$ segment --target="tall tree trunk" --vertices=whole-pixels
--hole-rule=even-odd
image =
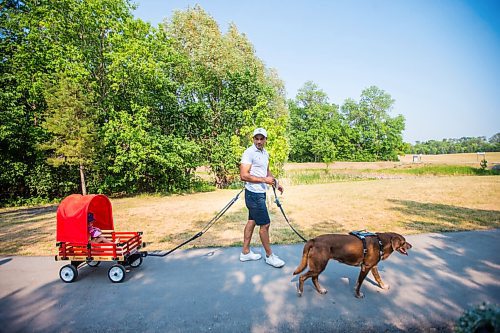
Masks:
[[[87,194],[86,186],[85,181],[84,171],[84,167],[82,163],[80,163],[80,168],[79,166],[80,172],[81,184],[82,194],[85,195]]]

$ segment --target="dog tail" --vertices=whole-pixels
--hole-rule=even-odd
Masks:
[[[307,267],[308,257],[309,252],[311,248],[314,244],[314,240],[309,240],[305,245],[303,251],[303,253],[301,261],[299,265],[294,272],[293,275],[296,275],[300,273]]]

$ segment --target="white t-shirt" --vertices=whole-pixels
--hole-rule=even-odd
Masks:
[[[258,177],[266,177],[269,163],[269,156],[268,152],[264,148],[261,152],[254,144],[252,146],[246,149],[242,156],[241,160],[241,164],[251,164],[250,175]],[[257,193],[265,193],[267,190],[267,184],[263,183],[256,183],[246,182],[245,188],[252,192]]]

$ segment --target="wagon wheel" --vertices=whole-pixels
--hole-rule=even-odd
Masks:
[[[123,281],[125,277],[125,269],[123,265],[119,264],[114,264],[116,265],[111,266],[109,270],[108,271],[108,276],[110,280],[114,283],[119,283]]]
[[[78,276],[78,271],[76,267],[70,264],[63,266],[60,270],[59,274],[62,281],[66,283],[70,283],[74,281],[75,281]]]
[[[88,266],[92,267],[96,267],[99,266],[100,262],[100,261],[87,260],[86,262]]]
[[[129,262],[130,267],[135,268],[139,267],[142,264],[143,260],[142,256],[139,254],[135,254],[131,256],[130,255]]]

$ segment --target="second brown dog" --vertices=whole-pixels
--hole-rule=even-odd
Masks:
[[[354,235],[334,234],[323,235],[310,240],[305,244],[301,262],[293,274],[295,275],[300,273],[309,267],[308,271],[299,277],[298,295],[302,296],[304,281],[311,277],[315,288],[320,294],[324,294],[328,291],[320,285],[318,279],[319,274],[324,271],[329,260],[333,259],[345,264],[353,266],[361,266],[361,270],[355,288],[355,296],[361,298],[365,296],[360,291],[361,286],[367,274],[371,271],[373,276],[381,288],[386,288],[380,277],[377,266],[380,260],[386,260],[394,250],[404,255],[408,255],[407,251],[412,248],[412,245],[406,241],[402,235],[395,233],[376,233],[376,236],[366,237],[366,247],[367,251],[363,259],[363,244],[361,240]],[[378,239],[381,241],[383,254],[380,257],[380,250]]]

